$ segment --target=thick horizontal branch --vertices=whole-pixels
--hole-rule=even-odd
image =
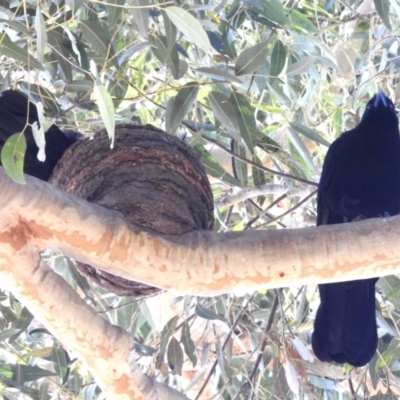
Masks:
[[[0,177],[2,192],[0,206],[2,217],[0,223],[0,242],[12,249],[34,244],[40,250],[50,247],[80,261],[130,279],[160,287],[193,294],[212,295],[228,292],[347,280],[392,274],[400,272],[400,217],[377,219],[342,225],[290,230],[248,231],[240,233],[217,234],[212,232],[198,231],[182,236],[170,237],[156,237],[136,230],[124,220],[122,215],[71,196],[35,179],[28,179],[25,187],[14,183],[1,170]]]

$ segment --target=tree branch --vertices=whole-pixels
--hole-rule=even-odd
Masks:
[[[132,337],[124,330],[106,321],[98,314],[96,310],[89,306],[68,286],[64,280],[40,260],[39,254],[36,249],[30,246],[30,251],[15,251],[11,253],[8,244],[0,243],[0,276],[1,286],[9,290],[22,301],[35,316],[68,348],[80,356],[89,367],[96,380],[110,398],[117,400],[161,398],[170,400],[187,399],[187,397],[143,374],[136,363],[134,357],[134,348]]]
[[[32,244],[41,250],[50,247],[80,261],[124,277],[160,287],[198,295],[213,295],[235,291],[246,291],[286,286],[332,282],[393,274],[400,272],[400,217],[374,219],[354,223],[302,229],[284,230],[232,232],[219,234],[206,231],[195,231],[183,236],[152,236],[144,232],[140,232],[126,222],[122,215],[74,197],[32,178],[27,178],[28,185],[22,186],[12,182],[1,170],[0,175],[2,194],[0,201],[2,216],[0,223],[0,241],[12,252]]]

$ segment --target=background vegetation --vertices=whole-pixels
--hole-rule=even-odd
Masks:
[[[400,61],[399,38],[400,4],[395,0],[199,0],[187,1],[114,0],[104,1],[72,0],[54,2],[0,0],[0,90],[14,87],[29,93],[34,101],[42,101],[47,116],[54,118],[59,126],[89,134],[105,124],[112,131],[113,122],[133,121],[143,124],[153,124],[181,137],[197,149],[210,177],[216,203],[216,231],[300,228],[315,225],[315,190],[327,146],[343,131],[350,129],[356,124],[368,98],[380,87],[394,100],[400,97],[398,80]],[[245,399],[305,399],[398,398],[400,390],[399,301],[400,282],[397,277],[382,278],[378,284],[379,352],[367,367],[357,369],[324,364],[314,358],[310,349],[310,339],[315,312],[319,301],[315,287],[293,287],[238,296],[228,295],[212,298],[176,297],[173,304],[181,310],[160,328],[154,319],[150,303],[144,299],[119,298],[92,286],[76,273],[72,263],[60,255],[48,254],[49,261],[106,319],[130,331],[136,342],[138,361],[145,372],[198,398]],[[8,292],[0,298],[0,379],[4,399],[101,399],[105,397],[85,367],[71,354]]]

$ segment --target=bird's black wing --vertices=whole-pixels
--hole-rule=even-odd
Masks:
[[[317,205],[318,209],[317,225],[351,222],[361,219],[398,214],[400,210],[400,141],[397,118],[393,104],[383,93],[379,93],[369,101],[360,124],[354,130],[343,133],[330,147],[325,160],[319,185]],[[377,343],[377,331],[375,305],[375,284],[378,279],[367,279],[354,281],[319,285],[321,303],[317,312],[312,339],[312,345],[315,353],[320,360],[342,363],[346,362],[355,366],[361,366],[370,361],[376,351]],[[344,265],[352,260],[343,260]]]
[[[45,149],[46,157],[44,163],[37,159],[38,148],[33,137],[32,131],[28,124],[39,123],[36,106],[31,102],[20,92],[13,90],[5,90],[0,97],[0,147],[2,147],[6,141],[11,135],[24,131],[27,143],[27,147],[24,162],[24,172],[47,182],[54,168],[67,148],[69,147],[78,139],[79,135],[75,132],[64,133],[56,125],[52,125],[49,130],[45,133],[46,145]]]
[[[346,154],[346,149],[342,146],[340,142],[336,141],[330,146],[326,156],[318,188],[317,205],[317,226],[328,224],[340,223],[344,222],[343,217],[335,209],[335,207],[331,207],[328,195],[331,186],[337,172],[336,164],[338,159],[342,159]]]
[[[321,303],[317,312],[312,339],[313,349],[318,358],[322,361],[342,363],[346,362],[356,366],[364,365],[371,359],[375,352],[377,344],[377,330],[375,312],[375,284],[377,279],[364,280],[319,285]],[[334,142],[329,149],[325,161],[318,190],[317,206],[318,210],[317,225],[333,224],[342,223],[361,216],[363,210],[358,207],[361,200],[354,196],[354,188],[358,184],[352,181],[352,174],[348,171],[347,180],[341,165],[354,156],[352,152],[357,150],[353,130],[342,135],[340,139]]]

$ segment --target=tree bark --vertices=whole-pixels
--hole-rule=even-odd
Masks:
[[[114,147],[110,150],[110,141],[105,130],[97,132],[93,140],[87,138],[78,141],[66,151],[56,167],[49,181],[53,185],[67,192],[109,209],[121,212],[127,220],[142,230],[154,234],[182,235],[194,230],[212,229],[214,220],[212,191],[204,168],[194,150],[180,139],[150,125],[121,124],[116,127]],[[86,264],[78,263],[78,270],[99,286],[120,296],[136,296],[152,294],[161,289],[115,276]]]
[[[126,400],[169,399],[174,400],[187,399],[187,397],[143,374],[134,360],[134,345],[131,337],[125,330],[106,321],[91,307],[86,304],[71,287],[66,284],[64,280],[40,260],[40,256],[36,248],[28,244],[17,249],[16,244],[21,242],[15,233],[11,233],[14,239],[7,242],[0,242],[0,279],[2,287],[12,292],[66,347],[79,355],[89,367],[97,382],[112,400]]]
[[[207,231],[194,231],[181,236],[164,235],[156,236],[141,231],[118,213],[87,202],[67,194],[33,178],[26,177],[28,184],[24,186],[14,183],[1,170],[0,177],[2,192],[0,203],[2,218],[0,225],[0,241],[9,244],[10,253],[28,246],[35,246],[39,252],[50,247],[80,261],[120,276],[166,289],[172,289],[185,293],[210,296],[234,291],[239,292],[286,286],[333,282],[393,274],[400,272],[400,217],[380,218],[353,223],[292,230],[249,231],[218,234]]]
[[[180,236],[156,236],[141,231],[119,213],[82,200],[28,176],[26,186],[12,182],[1,168],[0,183],[2,188],[0,230],[0,281],[2,287],[13,292],[60,340],[84,359],[99,383],[112,399],[186,398],[142,374],[134,362],[132,341],[125,331],[106,322],[51,270],[39,264],[39,253],[47,248],[57,250],[79,261],[121,276],[159,287],[193,294],[212,295],[236,291],[246,291],[284,286],[348,280],[393,274],[400,272],[400,217],[384,218],[353,223],[294,230],[230,233],[218,234],[207,231],[190,232]]]

